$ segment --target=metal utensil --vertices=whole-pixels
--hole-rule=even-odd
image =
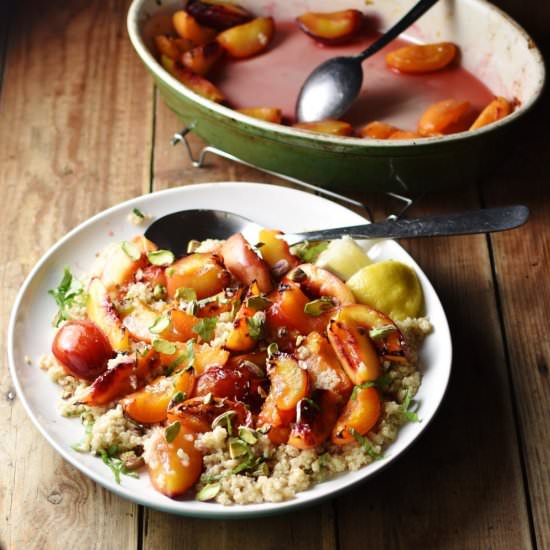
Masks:
[[[331,118],[337,118],[348,110],[359,94],[363,79],[362,62],[366,59],[380,50],[405,30],[435,4],[439,0],[420,0],[407,14],[377,40],[366,49],[357,55],[348,57],[337,57],[324,62],[315,69],[305,81],[300,91],[296,105],[296,117],[299,122],[311,122]]]
[[[346,235],[359,239],[384,238],[411,238],[486,233],[507,230],[520,226],[527,221],[529,214],[528,207],[521,205],[504,207],[483,209],[413,219],[389,220],[383,222],[297,233],[286,233],[283,237],[290,245],[305,241],[336,239]],[[171,250],[177,257],[187,253],[187,245],[190,240],[223,239],[240,231],[251,244],[256,244],[261,226],[238,214],[216,210],[202,209],[176,211],[152,222],[145,232],[145,236],[162,249]]]

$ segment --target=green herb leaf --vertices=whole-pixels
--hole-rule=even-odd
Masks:
[[[141,258],[141,253],[138,247],[137,247],[133,244],[127,241],[123,241],[121,244],[122,249],[129,258],[133,261],[137,261]]]
[[[305,304],[304,309],[304,313],[310,316],[317,317],[321,315],[327,311],[335,307],[334,301],[331,297],[323,296],[316,300],[311,301]]]
[[[365,451],[370,456],[375,459],[381,458],[382,455],[375,450],[373,444],[367,439],[369,438],[364,437],[358,432],[353,428],[348,428],[348,431]]]
[[[179,433],[181,428],[181,425],[179,421],[176,421],[165,428],[165,438],[168,443],[171,443],[176,437]]]
[[[87,298],[87,296],[79,282],[75,281],[68,267],[65,267],[62,278],[57,288],[48,290],[48,294],[53,297],[59,309],[54,318],[53,323],[56,328],[63,321],[71,319],[71,308],[74,306],[85,306]]]
[[[170,402],[172,405],[177,404],[185,400],[185,393],[181,391],[177,391],[172,397]]]
[[[221,483],[211,483],[204,486],[196,495],[196,499],[200,501],[206,501],[214,499],[221,490]]]
[[[272,302],[266,298],[262,296],[250,296],[246,301],[246,306],[257,311],[265,310]]]
[[[179,300],[190,301],[197,301],[197,295],[195,289],[191,288],[181,287],[176,290],[174,295],[175,299]]]
[[[145,215],[137,208],[133,208],[132,211],[133,214],[137,217],[141,219],[144,219],[145,217]]]
[[[375,387],[382,389],[386,387],[392,383],[392,379],[389,375],[385,374],[375,380],[371,381],[367,381],[361,384],[354,387],[351,395],[351,399],[357,399],[357,394],[360,389],[364,389],[368,388]]]
[[[306,241],[297,245],[292,248],[292,252],[296,255],[305,263],[312,263],[316,261],[319,256],[329,245],[329,241],[322,241],[311,243]]]
[[[205,317],[200,320],[192,329],[196,334],[198,334],[203,341],[209,341],[214,337],[215,330],[217,323],[217,317]]]
[[[138,473],[128,470],[121,459],[114,456],[113,448],[117,446],[111,446],[108,450],[102,449],[99,450],[99,453],[104,463],[110,468],[113,473],[116,483],[120,485],[120,475],[122,474],[131,477],[138,478]]]
[[[396,331],[397,327],[394,325],[386,325],[378,327],[372,328],[369,332],[369,337],[374,340],[386,337],[389,334]]]
[[[401,405],[401,410],[404,415],[408,421],[413,422],[420,422],[420,419],[416,413],[411,409],[411,405],[414,406],[416,405],[412,402],[412,394],[409,388],[406,393],[405,397]]]
[[[147,253],[147,257],[149,261],[152,265],[163,266],[169,266],[174,262],[175,258],[174,254],[168,250],[156,250]]]
[[[247,323],[249,336],[254,340],[259,340],[263,335],[264,328],[265,322],[265,313],[261,311],[257,311],[253,316],[246,319]]]
[[[159,334],[166,330],[170,325],[171,322],[169,317],[165,315],[166,316],[161,316],[157,318],[153,324],[148,328],[149,332],[155,334]]]
[[[153,347],[157,352],[162,353],[166,355],[170,355],[174,354],[177,350],[177,346],[173,343],[163,339],[158,338],[153,341]]]

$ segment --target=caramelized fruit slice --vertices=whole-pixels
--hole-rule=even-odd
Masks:
[[[202,0],[195,0],[188,3],[185,10],[194,17],[198,23],[219,30],[224,30],[250,21],[253,17],[251,13],[239,5],[225,2],[215,2]]]
[[[244,238],[242,234],[238,233],[233,235],[224,242],[221,248],[221,253],[225,266],[234,277],[247,286],[256,281],[261,292],[266,293],[271,291],[272,285],[269,266],[256,254],[252,248]]]
[[[215,39],[216,31],[207,27],[200,25],[191,14],[181,10],[175,12],[172,19],[173,25],[176,31],[181,37],[190,41],[196,45],[204,45]]]
[[[388,139],[390,136],[392,134],[399,130],[399,129],[393,126],[383,122],[379,121],[374,121],[364,126],[358,130],[358,135],[363,138],[380,139]]]
[[[139,391],[131,393],[122,399],[121,403],[125,414],[137,422],[142,423],[149,424],[161,422],[165,420],[167,416],[167,409],[170,402],[175,396],[181,395],[181,399],[185,399],[192,395],[193,390],[195,383],[195,376],[193,370],[179,371],[171,376],[162,376],[158,377]]]
[[[279,354],[272,359],[269,370],[269,376],[271,380],[270,394],[273,394],[274,402],[276,406],[279,410],[286,411],[294,409],[300,400],[306,397],[308,392],[309,384],[307,372],[299,366],[298,362],[292,357],[286,354]]]
[[[386,55],[386,62],[388,66],[401,72],[408,73],[424,73],[437,71],[442,69],[452,62],[456,55],[457,49],[453,43],[445,42],[439,43],[420,45],[411,45],[400,48],[391,52]]]
[[[240,25],[231,28],[220,33],[216,39],[231,56],[238,59],[248,58],[258,54],[265,50],[268,46],[273,36],[275,28],[273,18],[269,17],[261,17]]]
[[[377,389],[373,387],[367,388],[357,388],[348,401],[343,411],[337,420],[332,432],[331,439],[334,444],[341,445],[354,442],[353,430],[361,435],[365,435],[376,425],[381,413],[381,400]]]
[[[225,100],[225,96],[223,94],[216,86],[206,79],[194,73],[166,56],[161,56],[161,63],[166,70],[175,78],[194,92],[214,102],[221,102]]]
[[[229,334],[225,343],[225,348],[231,351],[242,352],[253,350],[258,340],[263,337],[263,321],[260,319],[265,319],[265,314],[259,310],[249,305],[251,299],[261,295],[258,284],[254,281],[251,285],[245,299],[239,309],[234,320],[232,329]]]
[[[277,230],[263,229],[259,233],[259,241],[263,244],[260,248],[260,254],[270,267],[275,276],[280,277],[299,264],[299,259],[293,254],[290,251],[288,243],[284,240],[279,238],[283,233]]]
[[[271,442],[276,445],[287,443],[290,432],[290,424],[294,421],[296,413],[296,409],[284,410],[280,410],[276,405],[274,393],[270,393],[264,402],[258,416],[257,423],[257,427],[265,427],[269,426],[268,436]]]
[[[281,124],[282,120],[282,113],[281,109],[272,107],[254,107],[250,108],[243,108],[237,109],[237,111],[246,115],[262,120],[269,122]]]
[[[341,11],[324,13],[314,12],[307,12],[297,18],[301,30],[310,36],[318,40],[329,43],[342,42],[353,38],[361,26],[363,19],[362,13],[354,8]]]
[[[182,38],[176,38],[166,35],[157,35],[154,39],[155,45],[159,56],[165,56],[176,61],[180,59],[181,55],[194,47],[194,44],[189,40]]]
[[[182,64],[194,73],[198,75],[204,76],[221,57],[224,52],[223,48],[216,42],[211,42],[206,45],[198,46],[184,53],[181,57]]]
[[[467,130],[471,124],[472,120],[472,112],[470,102],[452,99],[448,99],[436,103],[430,106],[422,115],[418,124],[418,131],[420,135],[427,136],[441,134],[448,134]]]
[[[178,289],[194,289],[197,299],[201,300],[219,293],[229,284],[230,278],[229,274],[224,268],[219,257],[215,255],[206,253],[195,253],[178,260],[166,270],[166,282],[168,297],[175,298]]]
[[[420,138],[424,137],[415,132],[402,130],[398,130],[389,135],[389,139],[397,140],[412,139]]]
[[[288,440],[288,444],[300,449],[305,449],[314,448],[322,444],[330,435],[337,420],[340,397],[335,393],[329,390],[317,390],[313,394],[311,399],[303,399],[298,403],[297,408],[296,422],[292,427]]]
[[[173,498],[181,495],[193,487],[198,480],[202,470],[202,454],[194,447],[195,434],[188,433],[180,426],[175,436],[168,442],[166,428],[155,428],[147,443],[147,465],[151,482],[158,491],[167,496]],[[175,430],[171,425],[168,429]]]
[[[158,335],[151,333],[149,329],[154,326],[161,315],[158,311],[154,310],[141,302],[134,302],[132,309],[123,319],[122,324],[134,340],[143,341],[149,343]]]
[[[119,352],[127,352],[131,348],[127,331],[123,326],[116,310],[108,294],[105,286],[99,278],[93,278],[90,283],[88,288],[87,307],[87,313],[89,320],[93,322],[107,337],[114,351]]]
[[[168,409],[168,422],[179,421],[184,429],[194,433],[207,432],[212,430],[212,424],[215,419],[222,414],[228,411],[232,411],[236,413],[232,418],[232,426],[235,428],[240,425],[244,425],[248,426],[252,424],[252,416],[243,403],[213,396],[209,395],[202,397],[196,397],[175,405]]]
[[[314,132],[323,133],[340,136],[349,136],[353,134],[353,129],[351,125],[344,121],[332,119],[327,119],[316,122],[305,122],[293,124],[293,127]]]
[[[513,112],[513,105],[503,97],[496,97],[486,106],[471,126],[469,130],[474,130],[497,121]]]

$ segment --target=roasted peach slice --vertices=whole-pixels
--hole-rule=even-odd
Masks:
[[[144,304],[138,301],[127,315],[125,315],[122,321],[122,326],[126,329],[133,339],[150,343],[155,336],[149,329],[155,325],[160,313]]]
[[[182,64],[194,73],[203,77],[222,56],[224,52],[223,48],[216,42],[211,42],[205,45],[198,46],[182,54],[181,59]]]
[[[269,267],[264,260],[259,257],[245,239],[242,234],[238,233],[228,238],[223,244],[220,252],[226,267],[233,276],[246,286],[251,285],[255,280],[258,285],[261,292],[266,293],[271,291],[272,285]]]
[[[293,124],[293,127],[309,131],[340,136],[348,136],[352,135],[353,131],[352,125],[344,121],[333,119],[325,119],[325,120],[314,122],[302,122]]]
[[[202,470],[202,454],[194,447],[195,434],[186,432],[181,425],[172,424],[165,428],[155,428],[147,443],[147,467],[151,482],[158,491],[167,496],[173,498],[181,495],[193,487],[198,480]]]
[[[513,112],[513,105],[503,97],[496,97],[486,106],[471,126],[469,130],[474,130],[497,121]]]
[[[175,61],[179,60],[182,54],[187,51],[192,49],[194,45],[191,41],[183,38],[175,38],[168,35],[158,35],[154,37],[155,45],[159,56],[165,56]]]
[[[228,411],[233,411],[235,414],[232,420],[233,428],[241,425],[250,426],[252,423],[252,416],[244,404],[224,398],[215,397],[211,395],[195,397],[170,407],[168,411],[168,421],[171,422],[179,421],[184,429],[193,433],[207,432],[211,431],[213,421],[222,414]]]
[[[452,99],[448,99],[436,103],[430,106],[422,115],[418,124],[418,133],[424,136],[428,136],[442,134],[449,134],[464,131],[468,129],[472,122],[472,110],[469,102]]]
[[[195,376],[193,370],[184,370],[176,373],[170,376],[162,376],[158,377],[139,391],[131,393],[122,399],[121,403],[125,414],[137,422],[148,424],[157,423],[166,420],[167,414],[167,409],[170,402],[175,396],[183,400],[192,395],[193,390],[195,383]]]
[[[313,394],[311,399],[302,399],[297,406],[296,422],[292,426],[288,441],[288,444],[300,449],[305,449],[314,448],[322,444],[330,435],[336,422],[338,417],[340,398],[337,394],[329,390],[317,390]]]
[[[198,300],[209,297],[219,293],[229,284],[230,279],[230,275],[224,268],[219,257],[215,255],[206,253],[195,253],[178,260],[165,270],[167,293],[170,298],[176,297],[177,289],[191,289],[195,291]]]
[[[239,59],[248,58],[258,54],[265,50],[268,46],[273,36],[275,29],[274,21],[272,17],[260,17],[246,23],[233,27],[222,32],[218,35],[216,39],[227,52],[234,58]]]
[[[308,352],[305,355],[304,361],[307,367],[307,371],[311,379],[313,387],[319,389],[329,389],[339,395],[342,402],[346,401],[351,393],[353,385],[340,363],[332,347],[327,339],[316,332],[310,332],[302,344]]]
[[[221,91],[212,83],[203,77],[194,73],[185,67],[166,56],[161,56],[161,65],[175,78],[194,92],[210,100],[218,103],[224,101],[225,97]]]
[[[217,365],[224,365],[228,360],[230,355],[228,351],[219,347],[212,347],[208,345],[204,345],[194,344],[194,361],[193,366],[196,373],[199,376],[212,366]]]
[[[380,139],[388,139],[390,135],[399,130],[399,129],[389,124],[379,121],[374,121],[364,126],[358,130],[358,135],[363,138]]]
[[[290,251],[288,243],[279,237],[284,233],[277,230],[263,229],[259,232],[259,241],[263,244],[260,248],[260,253],[271,269],[275,276],[280,277],[299,264],[299,259],[293,254]]]
[[[309,387],[309,382],[307,372],[299,366],[298,362],[292,357],[286,354],[279,354],[271,360],[269,368],[269,375],[271,382],[270,392],[273,396],[276,407],[282,411],[286,411],[294,409],[300,400],[307,396]]]
[[[421,45],[410,45],[394,50],[386,55],[386,62],[388,66],[401,72],[408,73],[424,73],[437,71],[442,69],[451,63],[455,57],[457,52],[456,46],[452,43],[446,42]]]
[[[271,442],[276,445],[287,443],[290,432],[290,424],[294,421],[296,414],[296,409],[282,411],[276,406],[274,394],[270,393],[264,402],[258,416],[257,423],[258,427],[265,427],[269,426],[268,436]]]
[[[381,400],[378,391],[375,387],[371,387],[363,388],[357,387],[348,401],[343,411],[337,420],[332,432],[331,439],[334,444],[338,445],[342,445],[354,442],[354,431],[360,435],[364,435],[370,431],[376,424],[381,415]]]
[[[89,320],[93,322],[107,337],[114,351],[119,352],[127,352],[130,348],[130,344],[127,330],[124,328],[116,310],[102,281],[98,278],[93,278],[90,282],[88,289],[87,306],[87,313]]]
[[[328,43],[336,43],[345,41],[353,38],[362,25],[363,16],[360,11],[353,9],[348,9],[343,11],[331,12],[307,12],[297,18],[300,29],[308,35],[317,40]]]
[[[226,288],[224,291],[214,296],[207,302],[199,304],[196,314],[199,318],[219,316],[220,314],[233,311],[235,307],[238,307],[241,302],[245,288]]]
[[[397,140],[412,139],[420,138],[425,137],[415,132],[402,130],[398,130],[389,135],[389,139]]]
[[[239,112],[254,118],[274,123],[281,124],[282,120],[282,113],[281,109],[273,107],[252,107],[250,108],[243,108],[235,109]]]
[[[200,25],[193,16],[182,10],[174,12],[172,19],[173,25],[178,35],[196,45],[204,45],[214,40],[217,32],[213,29]]]
[[[185,10],[194,17],[196,21],[205,26],[219,30],[224,30],[248,22],[253,18],[252,14],[242,7],[238,5],[226,2],[214,2],[206,0],[195,0],[188,3]]]

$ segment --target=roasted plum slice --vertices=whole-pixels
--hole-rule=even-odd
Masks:
[[[274,276],[279,278],[300,263],[298,257],[291,253],[288,243],[279,237],[283,235],[283,232],[277,230],[263,229],[259,232],[259,240],[262,244],[260,248],[260,254],[270,267]]]
[[[445,134],[450,134],[467,130],[471,125],[475,115],[469,102],[455,99],[447,99],[431,105],[422,115],[419,121],[417,131],[423,136],[435,136]]]
[[[293,124],[293,127],[312,132],[322,133],[340,136],[352,136],[353,131],[352,125],[347,122],[334,119],[325,119],[325,120],[313,122],[302,122]]]
[[[216,39],[232,58],[241,59],[248,58],[257,55],[266,49],[271,41],[274,34],[275,28],[274,22],[272,17],[260,17],[246,23],[233,27],[222,32],[218,35]]]
[[[456,56],[457,48],[453,43],[447,42],[421,45],[414,44],[397,49],[391,52],[386,55],[386,63],[390,67],[404,73],[425,73],[437,71],[442,69],[451,63]]]
[[[287,354],[280,353],[271,359],[268,370],[271,383],[270,392],[278,409],[282,411],[293,410],[301,399],[307,397],[309,386],[309,380],[307,375],[307,371],[301,368],[297,360]]]
[[[251,13],[242,7],[236,4],[225,2],[216,2],[205,0],[193,0],[188,3],[186,7],[186,11],[193,16],[198,23],[217,30],[224,30],[250,21],[254,17]]]
[[[301,15],[297,19],[300,29],[308,35],[317,40],[328,43],[340,43],[351,39],[355,36],[362,25],[363,19],[363,15],[360,11],[353,9],[331,12],[308,12]]]
[[[215,30],[199,24],[195,18],[185,11],[179,10],[174,13],[172,18],[173,26],[180,37],[190,41],[196,46],[206,44],[214,40],[216,34]]]
[[[191,41],[183,38],[177,38],[167,35],[158,35],[154,37],[155,46],[159,56],[166,56],[174,61],[179,60],[182,54],[187,51],[192,49],[194,45]]]
[[[251,117],[269,122],[280,124],[282,123],[282,112],[280,108],[270,107],[249,107],[247,108],[240,108],[235,110],[241,113]]]
[[[223,48],[218,44],[220,43],[214,41],[204,45],[198,46],[182,54],[181,59],[182,64],[194,73],[203,76],[208,73],[213,66],[222,56],[224,52]]]
[[[474,130],[497,121],[513,112],[513,104],[504,98],[502,97],[496,97],[482,111],[469,129]]]
[[[362,127],[357,132],[360,137],[374,139],[388,139],[390,135],[400,130],[396,127],[381,121],[373,121]]]

